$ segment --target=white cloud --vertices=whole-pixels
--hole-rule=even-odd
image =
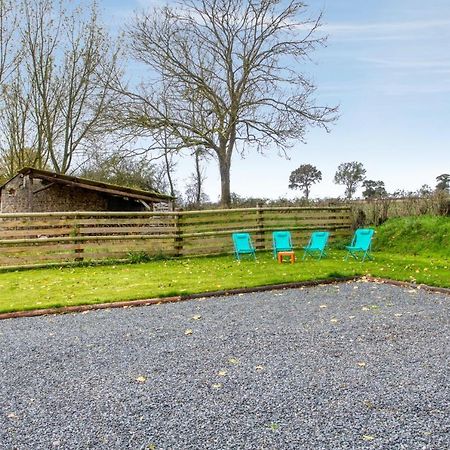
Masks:
[[[361,23],[330,23],[323,26],[324,31],[328,33],[334,38],[340,39],[391,40],[398,40],[409,39],[412,33],[420,32],[435,31],[445,29],[450,32],[450,20],[425,20],[421,21],[389,22]]]

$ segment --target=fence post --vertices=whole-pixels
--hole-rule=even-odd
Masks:
[[[183,240],[182,219],[182,215],[178,213],[177,213],[175,217],[175,237],[174,242],[175,256],[182,256],[183,246]]]
[[[83,261],[84,259],[83,255],[84,249],[82,246],[83,245],[83,241],[81,241],[74,239],[73,243],[74,242],[77,246],[74,251],[75,252],[75,256],[74,261],[79,262]],[[80,235],[80,225],[75,222],[74,221],[73,228],[71,233],[74,238],[75,238]]]
[[[256,225],[257,229],[256,236],[256,249],[259,250],[264,250],[265,248],[264,224],[264,219],[263,215],[264,211],[261,204],[259,203],[257,204],[256,217]]]

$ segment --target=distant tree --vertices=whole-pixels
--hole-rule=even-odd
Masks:
[[[289,179],[289,189],[298,189],[302,190],[305,196],[306,200],[308,200],[311,186],[316,183],[322,180],[322,173],[314,166],[310,164],[303,164],[293,171],[291,173]]]
[[[365,179],[366,170],[364,168],[362,163],[358,162],[348,162],[346,163],[341,163],[338,167],[337,171],[334,178],[334,182],[345,186],[345,194],[347,199],[351,199],[355,193],[359,184]]]
[[[450,193],[450,174],[442,174],[436,177],[437,184],[436,185],[436,190],[443,191],[447,191],[445,192]]]
[[[431,187],[429,185],[425,184],[424,185],[423,184],[419,190],[418,188],[417,194],[418,196],[423,197],[429,196],[431,195],[433,191]]]
[[[387,192],[385,188],[385,185],[383,181],[365,180],[362,184],[364,190],[362,194],[365,199],[371,199],[385,197],[387,196]]]

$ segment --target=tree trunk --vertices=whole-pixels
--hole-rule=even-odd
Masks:
[[[225,156],[226,157],[219,157],[219,166],[221,181],[221,199],[220,203],[222,208],[230,208],[231,204],[230,185],[230,163],[229,158]]]

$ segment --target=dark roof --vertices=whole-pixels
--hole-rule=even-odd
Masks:
[[[38,169],[27,167],[22,168],[16,176],[20,174],[25,175],[30,175],[34,178],[38,178],[50,182],[104,193],[115,196],[126,197],[132,199],[154,202],[168,201],[173,200],[173,197],[154,191],[149,191],[111,184],[98,181],[61,174],[41,169]],[[1,190],[12,178],[0,187]]]

